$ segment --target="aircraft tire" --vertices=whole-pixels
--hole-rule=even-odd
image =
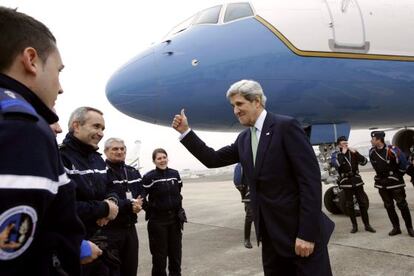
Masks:
[[[340,214],[344,213],[342,211],[337,205],[334,201],[334,200],[336,196],[333,190],[336,187],[331,187],[325,192],[324,197],[324,205],[325,207],[330,213],[335,214]]]

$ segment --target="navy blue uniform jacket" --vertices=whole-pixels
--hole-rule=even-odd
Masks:
[[[56,122],[58,118],[30,89],[21,83],[5,75],[0,74],[0,234],[0,275],[4,276],[11,275],[56,275],[56,270],[52,268],[53,255],[58,258],[62,268],[70,275],[80,275],[80,247],[84,232],[82,224],[77,216],[75,206],[75,188],[66,175],[58,151],[56,140],[48,124]],[[6,248],[14,243],[18,243],[18,247]]]
[[[116,163],[106,160],[107,168],[108,185],[107,186],[107,195],[115,194],[119,197],[118,202],[119,212],[116,218],[107,225],[107,228],[118,228],[133,227],[137,221],[137,214],[133,213],[132,208],[132,201],[127,198],[127,193],[130,192],[133,199],[136,199],[142,192],[142,180],[140,172],[133,167],[126,165],[124,162]]]
[[[68,176],[76,185],[76,202],[77,212],[86,229],[86,239],[91,238],[99,228],[96,221],[101,218],[107,217],[109,213],[109,205],[102,200],[111,197],[117,199],[119,198],[115,193],[111,194],[107,194],[107,189],[109,181],[107,175],[106,164],[99,153],[93,147],[82,142],[71,133],[68,133],[60,147],[60,151],[64,167]]]
[[[261,237],[261,227],[265,226],[276,251],[280,256],[291,257],[295,256],[295,241],[297,237],[307,241],[315,242],[317,246],[326,245],[333,230],[334,223],[321,212],[321,187],[320,170],[313,150],[304,132],[297,121],[290,117],[268,113],[265,119],[259,142],[256,159],[256,166],[253,165],[250,130],[246,129],[239,134],[235,142],[216,151],[208,146],[191,131],[181,141],[186,148],[207,167],[211,168],[224,166],[240,162],[244,170],[245,175],[250,188],[250,197],[255,219],[255,227],[259,241]]]

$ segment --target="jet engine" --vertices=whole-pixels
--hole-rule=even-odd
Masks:
[[[413,129],[409,129],[405,128],[407,129],[402,129],[395,133],[392,140],[392,144],[399,147],[404,153],[407,157],[411,154],[410,148],[414,146],[414,131]]]

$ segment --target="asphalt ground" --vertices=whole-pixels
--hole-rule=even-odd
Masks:
[[[210,179],[185,180],[182,193],[184,198],[183,205],[186,211],[189,222],[185,224],[183,235],[182,275],[263,275],[261,260],[261,247],[257,247],[253,226],[252,230],[252,239],[253,249],[247,249],[243,246],[244,212],[244,207],[239,194],[229,177],[224,176],[221,182],[220,178]],[[378,233],[371,233],[364,231],[362,222],[358,217],[359,231],[355,234],[350,234],[351,224],[349,218],[343,215],[332,215],[324,209],[325,213],[337,224],[329,245],[329,249],[333,274],[339,276],[405,276],[414,275],[414,238],[409,237],[404,226],[399,210],[397,209],[402,227],[402,234],[392,237],[388,236],[391,226],[378,191],[373,186],[373,171],[367,171],[361,173],[366,184],[364,187],[370,201],[369,213],[371,225],[376,229]],[[143,212],[139,216],[138,230],[140,243],[138,275],[151,275],[151,255],[149,250],[146,223]],[[407,199],[411,210],[414,210],[414,188],[406,177],[406,186]],[[322,186],[324,191],[330,186]]]

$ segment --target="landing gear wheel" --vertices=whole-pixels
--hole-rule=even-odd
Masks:
[[[324,203],[325,207],[330,213],[335,214],[341,214],[343,213],[336,203],[335,200],[337,196],[334,191],[334,189],[337,187],[331,187],[325,192],[324,197]]]

